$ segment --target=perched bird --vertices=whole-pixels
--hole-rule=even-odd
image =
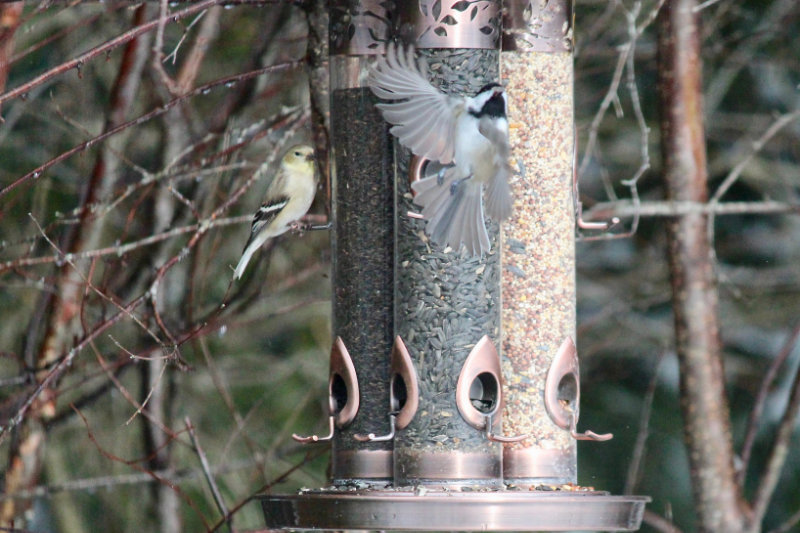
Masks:
[[[400,143],[418,156],[450,166],[437,175],[422,179],[412,184],[415,195],[414,202],[422,207],[423,218],[427,220],[426,231],[436,243],[459,249],[462,242],[471,256],[488,252],[490,245],[484,217],[484,206],[489,217],[500,222],[511,214],[512,201],[508,180],[511,170],[508,160],[510,152],[506,111],[506,98],[503,87],[496,83],[487,84],[474,96],[447,95],[437,89],[428,81],[426,63],[416,60],[413,47],[403,50],[390,43],[384,57],[379,58],[369,77],[369,85],[375,96],[390,101],[377,104],[386,121],[392,124],[391,133],[397,137]]]
[[[292,224],[305,215],[312,203],[315,196],[317,185],[314,166],[314,153],[312,147],[305,145],[296,145],[289,149],[282,158],[279,170],[267,192],[265,201],[255,214],[252,222],[250,235],[234,274],[235,279],[241,278],[252,256],[267,240],[282,234],[288,230]]]

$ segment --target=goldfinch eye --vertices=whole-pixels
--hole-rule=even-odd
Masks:
[[[301,155],[302,154],[298,151],[295,151],[294,154],[295,156],[300,157]]]

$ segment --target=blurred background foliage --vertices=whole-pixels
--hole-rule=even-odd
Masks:
[[[141,79],[124,120],[134,119],[178,98],[172,110],[128,127],[111,141],[94,143],[0,196],[0,415],[11,420],[35,388],[33,371],[55,324],[52,296],[79,270],[76,315],[60,342],[61,360],[79,346],[51,404],[34,406],[17,432],[5,431],[0,453],[41,462],[41,469],[24,490],[37,491],[25,527],[37,531],[165,531],[166,500],[177,497],[178,530],[199,532],[221,520],[185,426],[190,419],[229,509],[244,502],[233,521],[238,530],[264,526],[259,504],[245,499],[302,462],[277,488],[318,487],[326,483],[327,456],[294,444],[289,435],[324,432],[330,324],[330,252],[325,231],[286,235],[254,262],[241,284],[228,285],[271,172],[253,174],[294,142],[310,142],[307,18],[303,8],[290,2],[242,3],[171,21],[164,27],[162,66],[169,78],[191,77],[191,88],[266,66],[298,60],[298,65],[198,92],[170,92],[147,44]],[[609,443],[580,443],[579,482],[613,493],[651,494],[650,510],[671,520],[684,531],[693,531],[692,495],[682,433],[663,217],[642,216],[632,237],[578,242],[578,341],[582,364],[582,427],[616,434]],[[791,121],[756,152],[752,144],[783,114],[797,110],[800,97],[800,4],[786,0],[719,1],[702,3],[706,121],[711,192],[745,158],[752,157],[722,201],[778,201],[797,206],[800,123]],[[640,9],[640,25],[659,2],[576,0],[575,80],[581,198],[587,211],[629,200],[632,192],[622,182],[637,173],[645,149],[652,165],[637,183],[642,205],[663,199],[658,132],[655,25],[647,26],[634,47],[635,83],[649,134],[644,146],[624,76],[609,111],[596,123],[597,143],[584,160],[591,125],[613,81],[621,47],[630,41],[624,9]],[[714,227],[721,323],[734,443],[738,451],[762,376],[798,324],[800,225],[795,213],[716,216]],[[116,47],[3,103],[0,130],[0,184],[4,187],[63,152],[104,132],[124,52]],[[135,16],[155,19],[159,5],[110,2],[26,2],[13,35],[7,91],[131,29]],[[749,469],[747,490],[751,490],[785,405],[800,351],[794,349],[768,398]],[[799,454],[793,447],[763,530],[775,529],[800,509]],[[116,162],[103,195],[86,205],[87,184],[104,149],[104,160]],[[65,256],[80,225],[93,228],[95,249],[111,249],[92,258]],[[213,18],[200,64],[187,68],[204,23]],[[121,252],[118,246],[163,233],[166,238]],[[142,303],[101,332],[97,330],[138,297]],[[18,449],[33,435],[45,436],[34,454]],[[13,465],[7,462],[3,504],[10,502],[8,489]],[[325,215],[323,193],[312,212]],[[190,4],[177,2],[168,8],[176,13]],[[632,227],[629,215],[617,232]],[[152,440],[168,435],[162,447]]]
[[[578,243],[578,346],[582,362],[582,425],[615,432],[615,439],[607,444],[583,443],[579,445],[579,481],[618,493],[625,491],[653,496],[649,510],[671,518],[684,531],[693,531],[693,511],[679,405],[678,363],[675,352],[663,217],[642,217],[636,234],[632,238]],[[800,102],[797,31],[800,15],[797,3],[777,1],[763,2],[702,2],[703,65],[710,194],[714,193],[733,168],[754,152],[753,144],[782,114],[796,111]],[[720,302],[720,323],[735,450],[741,450],[748,417],[766,370],[798,325],[799,254],[797,214],[716,216],[713,229]],[[579,0],[576,4],[576,115],[583,142],[612,78],[620,45],[628,41],[625,18],[613,2]],[[597,150],[580,179],[585,207],[591,210],[591,199],[601,202],[632,197],[621,181],[631,178],[640,165],[641,144],[628,90],[623,79],[614,108],[599,125]],[[794,119],[755,154],[721,201],[776,201],[797,205],[800,124]],[[639,181],[638,192],[642,202],[663,200],[656,91],[656,34],[654,25],[642,34],[636,45],[636,84],[649,131],[650,170]],[[751,496],[788,397],[800,350],[795,347],[768,397],[748,471],[745,495]],[[764,525],[764,532],[778,527],[800,508],[799,455],[793,446]],[[640,449],[641,461],[636,477],[629,471],[633,457]],[[649,421],[649,433],[643,445],[637,442],[644,421]]]

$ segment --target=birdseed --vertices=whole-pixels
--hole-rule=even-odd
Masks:
[[[500,350],[500,262],[498,226],[494,221],[489,224],[491,251],[482,257],[473,257],[446,249],[430,241],[423,231],[425,221],[407,216],[408,211],[419,212],[420,207],[413,203],[408,180],[409,152],[397,146],[397,185],[396,331],[405,341],[418,373],[420,394],[418,412],[407,428],[397,433],[394,450],[396,484],[431,481],[415,479],[414,469],[420,456],[439,453],[443,460],[453,457],[453,452],[484,453],[493,460],[501,461],[501,449],[499,444],[488,441],[480,431],[467,424],[461,416],[456,416],[456,386],[462,365],[481,336],[488,335]],[[435,77],[434,84],[446,92],[473,95],[486,83],[497,80],[499,51],[478,49],[417,50],[428,62]]]
[[[394,334],[394,196],[393,142],[387,126],[374,104],[378,101],[367,87],[333,90],[331,110],[334,167],[333,186],[333,333],[342,338],[353,361],[360,388],[360,407],[352,424],[336,432],[333,450],[363,449],[368,450],[392,450],[392,441],[365,443],[354,440],[353,435],[373,433],[383,435],[389,432],[389,363]]]
[[[511,122],[521,122],[523,126],[511,130],[512,166],[522,163],[524,170],[511,179],[512,194],[515,200],[513,214],[503,227],[504,245],[502,283],[503,361],[505,406],[503,421],[504,433],[508,435],[531,434],[532,438],[509,446],[516,450],[557,449],[575,458],[575,440],[564,430],[555,425],[546,413],[543,396],[548,369],[565,337],[575,338],[575,270],[574,211],[572,195],[573,158],[573,66],[571,53],[504,52],[500,55],[503,83],[507,89]],[[571,476],[562,482],[576,481]]]

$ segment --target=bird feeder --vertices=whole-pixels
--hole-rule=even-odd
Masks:
[[[369,5],[350,2],[333,2],[330,8],[330,47],[332,190],[333,309],[336,357],[346,361],[352,371],[341,383],[353,385],[345,388],[343,402],[358,403],[353,419],[341,425],[332,437],[332,475],[334,483],[357,480],[367,483],[389,483],[392,478],[392,439],[363,439],[362,435],[385,435],[390,433],[389,402],[390,355],[394,336],[394,176],[393,143],[387,127],[375,105],[378,101],[365,84],[372,56],[382,53],[390,29],[385,22],[391,13],[377,1]],[[338,380],[332,366],[331,380]]]
[[[579,362],[575,345],[575,208],[573,190],[572,0],[501,1],[382,0],[335,0],[330,6],[333,296],[333,342],[330,366],[328,436],[294,437],[304,443],[331,440],[331,485],[288,495],[263,495],[261,499],[268,528],[352,530],[502,531],[637,530],[647,497],[614,495],[577,486],[577,439],[606,440],[611,436],[578,430],[580,390]],[[394,141],[366,84],[369,67],[392,39],[413,45],[428,66],[432,84],[445,92],[472,95],[487,83],[500,80],[508,93],[512,144],[514,213],[502,227],[489,220],[490,252],[477,257],[430,242],[409,184],[442,168],[413,155]]]

